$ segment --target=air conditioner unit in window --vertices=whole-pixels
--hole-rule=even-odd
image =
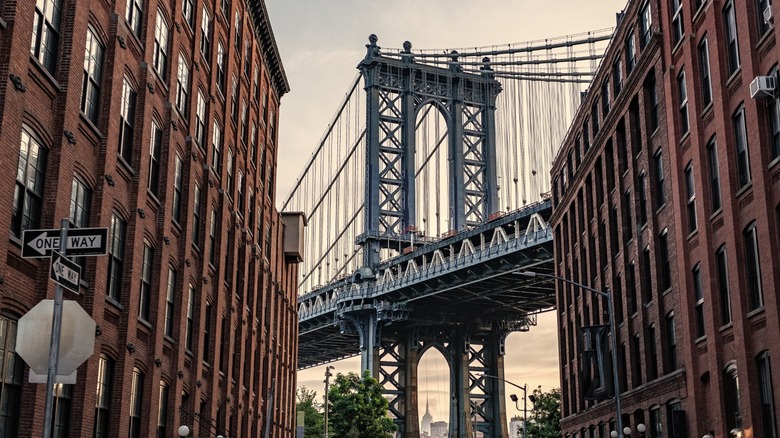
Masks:
[[[750,90],[751,98],[757,99],[770,98],[774,97],[774,94],[776,86],[776,76],[756,76],[750,85]]]
[[[771,4],[764,9],[763,14],[763,18],[765,22],[765,23],[769,24],[773,23],[774,19],[773,18],[773,14]]]

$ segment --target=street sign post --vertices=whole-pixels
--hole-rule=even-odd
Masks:
[[[78,293],[80,284],[80,273],[81,269],[78,264],[68,259],[63,255],[56,251],[52,251],[51,258],[50,278],[58,284],[74,292]]]
[[[79,228],[69,229],[65,241],[65,245],[60,245],[60,229],[52,229],[23,230],[22,258],[49,258],[54,250],[66,250],[69,256],[93,256],[106,255],[108,247],[108,228],[102,227],[95,228]]]

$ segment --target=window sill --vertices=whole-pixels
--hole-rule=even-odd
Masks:
[[[152,327],[152,323],[141,317],[138,317],[138,320],[139,324],[151,330],[153,326]]]
[[[756,44],[755,48],[757,52],[759,52],[763,49],[762,45],[763,47],[771,38],[774,34],[773,29],[774,31],[774,25],[770,24],[767,29],[762,36],[761,36]]]
[[[103,138],[103,134],[102,133],[96,125],[82,112],[79,113],[80,118],[87,126],[93,133],[99,139]]]
[[[722,215],[722,211],[723,211],[722,207],[720,207],[712,213],[711,213],[709,217],[710,221],[712,221],[717,218],[717,217]]]
[[[752,190],[752,180],[750,181],[740,188],[738,190],[736,193],[735,197],[738,198],[742,197],[747,192]]]
[[[61,88],[58,82],[52,74],[39,62],[37,58],[30,56],[30,59],[33,65],[46,79],[49,84],[54,87],[57,92],[62,92]]]
[[[706,335],[704,335],[695,339],[694,343],[698,345],[704,343],[705,343],[706,339],[707,339]]]
[[[726,82],[725,83],[727,88],[731,88],[732,85],[734,85],[737,77],[740,77],[741,71],[741,64],[740,66],[736,68],[734,72],[730,74]]]
[[[761,306],[748,312],[747,317],[748,319],[752,319],[758,315],[762,315],[765,313],[765,309],[764,305]]]
[[[701,110],[700,117],[702,119],[704,119],[712,113],[714,105],[713,102],[712,97],[710,101],[705,107],[702,111]]]
[[[723,332],[733,328],[733,322],[729,322],[723,325],[719,328],[719,332],[723,333]]]
[[[106,302],[113,307],[120,311],[124,311],[124,307],[122,304],[112,297],[108,296],[106,296]]]
[[[693,230],[688,234],[687,239],[689,241],[690,241],[698,236],[698,228]]]
[[[780,164],[780,155],[778,155],[778,156],[772,159],[767,168],[768,170],[772,170],[773,168],[774,167],[778,165],[779,162]]]

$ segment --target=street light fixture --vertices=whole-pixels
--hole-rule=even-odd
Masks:
[[[527,398],[530,398],[532,402],[535,402],[535,398],[532,394],[530,397],[527,397],[527,384],[520,386],[514,383],[497,376],[486,374],[482,374],[483,377],[492,378],[499,380],[503,382],[511,385],[519,389],[523,390],[523,397],[524,403],[523,414],[524,412],[523,421],[523,438],[527,437],[526,433],[527,427]],[[516,394],[511,394],[510,398],[515,404],[518,411],[520,410],[517,404],[518,398]]]
[[[605,291],[598,290],[559,276],[531,271],[521,271],[519,274],[530,277],[544,277],[559,280],[577,287],[581,289],[595,294],[607,300],[607,308],[610,327],[612,371],[613,375],[613,384],[615,395],[617,431],[620,431],[613,437],[622,438],[630,434],[626,434],[623,425],[621,399],[621,394],[619,382],[617,363],[617,341],[616,339],[617,333],[614,315],[612,295],[607,287]]]
[[[189,435],[190,431],[189,427],[185,425],[181,425],[178,429],[177,432],[178,436],[184,438],[182,437],[186,437]]]
[[[329,391],[329,380],[333,374],[329,371],[336,368],[333,366],[327,366],[325,370],[325,381],[324,379],[325,387],[325,393],[324,398],[325,402],[324,407],[324,438],[328,438],[328,419],[329,405],[328,401]]]

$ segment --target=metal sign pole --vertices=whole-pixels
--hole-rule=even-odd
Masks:
[[[43,434],[43,438],[50,438],[52,426],[54,401],[53,396],[54,383],[57,370],[62,318],[63,296],[62,287],[58,282],[55,289],[55,295],[53,309],[53,314],[47,378]],[[66,255],[67,245],[66,245],[69,223],[68,219],[62,219],[60,227],[59,251],[62,255]]]

